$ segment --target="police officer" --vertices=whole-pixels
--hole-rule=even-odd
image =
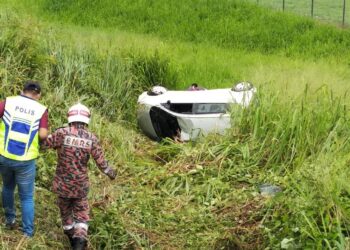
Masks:
[[[21,204],[22,216],[22,229],[25,236],[32,237],[34,232],[34,203],[33,199],[36,168],[36,164],[35,160],[39,155],[39,140],[44,140],[48,134],[48,109],[37,101],[41,98],[41,88],[39,83],[34,81],[27,81],[24,85],[22,94],[18,96],[8,97],[0,103],[0,169],[3,181],[2,198],[3,207],[5,211],[6,227],[10,229],[14,229],[16,225],[16,212],[14,202],[14,190],[17,185]]]

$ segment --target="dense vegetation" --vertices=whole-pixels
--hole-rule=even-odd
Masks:
[[[20,18],[25,12],[19,12],[19,2],[14,11],[0,11],[0,99],[18,92],[23,81],[29,78],[39,79],[45,85],[43,102],[50,106],[50,118],[53,129],[65,123],[65,114],[70,105],[80,100],[92,108],[93,116],[91,127],[101,138],[108,157],[118,170],[118,180],[111,182],[90,165],[92,186],[90,198],[93,213],[90,228],[90,246],[94,249],[290,249],[345,249],[350,247],[349,236],[350,203],[349,164],[350,134],[347,95],[334,94],[328,86],[308,86],[303,76],[315,70],[312,76],[323,75],[334,85],[332,75],[345,82],[350,79],[347,67],[342,65],[347,59],[346,48],[348,32],[322,26],[309,20],[273,13],[234,1],[186,1],[171,2],[174,11],[169,11],[169,3],[165,1],[137,2],[117,1],[117,11],[111,1],[93,1],[76,1],[72,2],[40,0],[34,6],[26,6],[32,13],[49,20],[54,17],[57,21],[49,24],[34,18]],[[299,88],[296,95],[288,96],[279,82],[281,71],[271,73],[260,85],[256,102],[248,109],[233,109],[233,128],[223,137],[213,135],[192,143],[180,144],[166,140],[159,145],[138,134],[135,124],[135,104],[138,94],[153,84],[161,83],[169,87],[181,87],[179,80],[201,79],[204,69],[210,72],[216,71],[216,79],[230,77],[220,70],[230,52],[240,56],[240,62],[234,72],[242,76],[253,66],[247,62],[257,60],[256,65],[266,64],[266,69],[279,64],[283,67],[291,66],[292,78]],[[18,232],[7,232],[0,226],[0,243],[3,249],[55,249],[63,249],[67,244],[62,233],[53,194],[49,192],[55,163],[55,153],[46,153],[39,159],[37,184],[36,237],[31,241],[20,241]],[[125,41],[117,49],[109,44],[117,35],[106,41],[104,32],[68,25],[67,23],[122,29],[159,36],[162,41],[136,50],[128,45],[128,41],[148,43],[147,37],[137,35],[134,41],[126,35]],[[280,186],[283,191],[274,197],[264,197],[259,192],[259,187],[263,182]],[[212,69],[203,59],[205,55],[217,52],[224,57],[212,61]],[[310,42],[317,35],[329,42],[313,47]],[[289,50],[295,58],[305,49],[304,60],[284,58]],[[188,79],[186,66],[201,65]],[[257,44],[245,45],[244,40],[250,34]],[[177,58],[187,53],[196,55],[185,57],[190,61],[185,63]],[[315,61],[319,53],[331,62]],[[295,41],[300,32],[310,34],[303,39]],[[205,14],[203,27],[199,21],[200,13]],[[228,38],[233,34],[238,36],[235,44]],[[112,18],[116,12],[125,15],[121,18]],[[297,28],[306,24],[308,32]],[[162,43],[163,48],[149,49]],[[279,39],[268,39],[277,33]],[[287,47],[282,46],[282,39],[287,41]],[[257,19],[266,20],[263,26]],[[327,73],[332,67],[338,70]],[[81,42],[76,43],[72,34]],[[281,23],[287,25],[285,32]]]
[[[164,0],[118,1],[109,0],[103,1],[78,0],[73,2],[67,0],[45,0],[44,9],[53,17],[60,21],[83,25],[99,27],[115,27],[136,32],[154,34],[166,39],[178,39],[183,41],[199,43],[209,43],[220,47],[241,49],[247,51],[257,51],[263,53],[276,53],[280,52],[286,55],[308,57],[312,56],[316,58],[333,55],[343,55],[350,43],[350,33],[325,26],[318,25],[309,19],[297,17],[275,12],[269,12],[254,5],[235,0],[226,1],[206,0],[185,1],[187,0],[171,1]]]

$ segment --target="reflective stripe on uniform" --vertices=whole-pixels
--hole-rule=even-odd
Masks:
[[[67,225],[63,225],[63,228],[65,231],[70,230],[73,228],[74,228],[75,224],[74,222],[73,224]]]
[[[0,155],[13,160],[24,161],[31,160],[37,158],[39,154],[39,138],[38,133],[40,120],[47,108],[35,100],[22,96],[6,97],[5,110],[0,125]]]
[[[88,228],[88,224],[86,223],[78,222],[80,223],[75,223],[74,228],[77,229],[85,229],[87,232]]]

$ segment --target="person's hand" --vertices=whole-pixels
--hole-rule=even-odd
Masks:
[[[107,172],[107,176],[112,180],[114,180],[116,177],[116,173],[112,168]]]

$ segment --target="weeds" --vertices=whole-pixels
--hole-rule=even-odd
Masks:
[[[279,248],[283,247],[307,249],[349,249],[349,210],[350,188],[348,184],[349,144],[349,133],[346,95],[342,97],[335,96],[326,86],[315,91],[307,87],[301,95],[289,97],[268,86],[260,89],[255,103],[249,109],[233,108],[232,113],[233,126],[224,137],[214,134],[191,143],[181,144],[166,140],[157,145],[137,133],[134,120],[136,98],[141,91],[156,83],[168,84],[173,88],[179,74],[164,54],[132,53],[128,50],[121,53],[78,48],[61,43],[55,35],[48,32],[44,37],[42,28],[34,22],[24,28],[22,22],[15,17],[1,15],[0,53],[0,98],[19,93],[22,81],[31,78],[39,79],[44,85],[43,102],[49,105],[52,128],[60,126],[66,122],[66,111],[71,104],[81,100],[93,109],[91,128],[101,139],[110,163],[117,169],[118,179],[112,183],[96,169],[93,164],[89,165],[92,190],[89,197],[92,209],[90,248],[97,249],[227,249],[233,248],[250,249]],[[4,249],[23,248],[28,249],[45,248],[62,249],[67,246],[54,203],[55,197],[49,190],[55,164],[55,155],[51,151],[38,160],[37,195],[37,222],[36,237],[30,242],[17,241],[20,232],[1,233],[0,244]],[[281,186],[282,192],[274,197],[264,197],[259,194],[260,183],[271,183]],[[204,20],[211,19],[204,4],[197,17]],[[307,33],[312,31],[316,26],[302,22],[300,30]],[[214,10],[223,11],[224,7],[208,2]],[[227,21],[220,19],[227,27],[227,35],[232,34]],[[233,1],[232,9],[246,8]],[[193,36],[179,39],[198,41],[191,29]],[[56,3],[55,11],[65,7],[63,3]],[[265,51],[278,51],[278,46],[272,48]],[[132,2],[124,8],[135,8]],[[72,7],[83,2],[77,1]],[[269,22],[280,20],[272,18]],[[153,11],[151,6],[147,12]]]

